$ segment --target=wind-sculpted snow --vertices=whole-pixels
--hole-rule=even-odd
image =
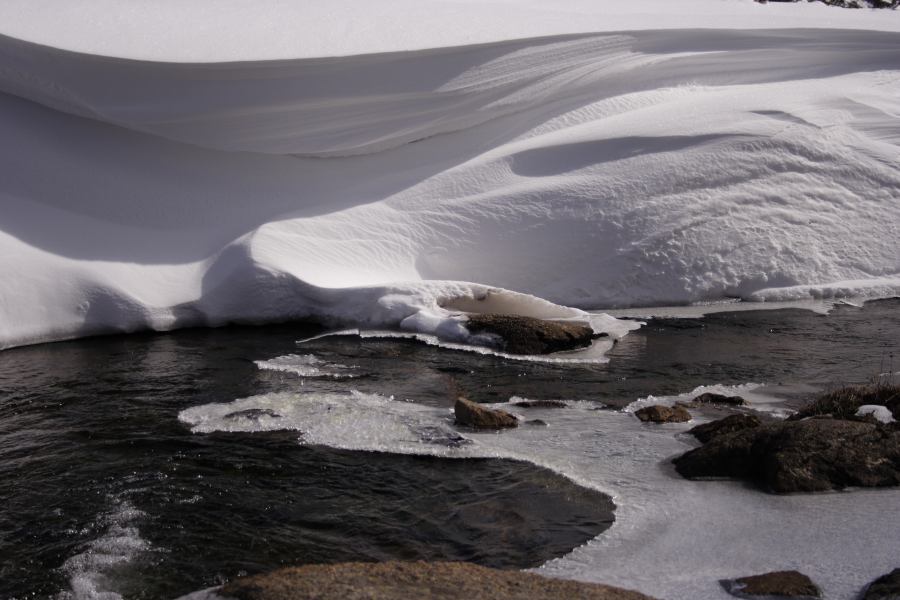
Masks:
[[[532,316],[590,320],[580,308],[672,304],[737,297],[754,301],[900,293],[900,32],[826,29],[675,29],[669,28],[522,39],[435,49],[326,58],[212,63],[151,62],[81,54],[8,37],[0,37],[0,251],[0,347],[112,331],[313,317],[339,325],[429,333],[451,342],[470,342],[459,310],[511,312]]]

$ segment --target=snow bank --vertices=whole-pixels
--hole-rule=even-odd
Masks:
[[[844,10],[812,5],[763,6],[747,0],[612,2],[351,2],[269,3],[269,10],[237,0],[216,4],[88,2],[74,9],[64,2],[11,0],[0,10],[0,160],[4,166],[0,192],[0,347],[114,331],[311,317],[362,328],[403,329],[461,343],[469,341],[460,311],[469,309],[591,321],[581,308],[675,304],[722,299],[786,300],[900,293],[900,153],[900,12]]]

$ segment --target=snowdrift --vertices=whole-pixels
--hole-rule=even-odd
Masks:
[[[736,297],[758,301],[900,293],[900,13],[791,5],[780,8],[742,1],[686,2],[676,15],[671,2],[644,2],[640,11],[613,3],[435,2],[435,14],[456,23],[477,21],[469,37],[460,30],[434,38],[448,46],[427,49],[429,27],[400,39],[378,33],[332,46],[356,54],[322,57],[328,46],[304,47],[273,34],[270,48],[260,34],[239,61],[225,39],[241,22],[229,21],[216,56],[207,31],[182,48],[119,34],[119,52],[109,38],[117,19],[92,19],[112,6],[97,0],[80,17],[87,26],[60,28],[67,11],[54,2],[0,8],[0,99],[0,347],[110,332],[309,317],[366,328],[397,328],[467,342],[461,309],[587,321],[618,336],[628,328],[574,308],[671,304]],[[303,8],[272,1],[275,15],[307,10],[335,35],[340,14],[355,15],[346,27],[353,31],[365,3],[338,2],[326,18],[319,2]],[[63,11],[45,27],[36,26],[51,7]],[[847,22],[846,29],[831,28],[838,12]],[[393,9],[421,13],[397,0]],[[546,35],[510,40],[515,32]],[[322,37],[313,21],[302,29]]]

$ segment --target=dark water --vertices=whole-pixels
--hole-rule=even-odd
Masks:
[[[723,313],[696,320],[657,320],[625,338],[612,353],[609,365],[569,366],[517,362],[398,341],[325,338],[297,347],[294,341],[315,332],[300,326],[200,330],[103,338],[17,349],[0,353],[0,598],[46,598],[71,588],[90,598],[91,585],[116,590],[126,598],[167,598],[284,564],[401,558],[468,560],[499,567],[533,566],[564,553],[608,528],[613,509],[607,497],[578,487],[559,476],[523,463],[483,459],[449,460],[342,451],[298,445],[296,432],[193,435],[176,417],[185,408],[267,392],[300,389],[299,377],[260,370],[251,362],[297,352],[358,367],[365,376],[349,381],[304,379],[302,389],[328,391],[355,389],[448,406],[456,388],[478,401],[502,401],[509,397],[589,399],[619,407],[643,395],[685,392],[701,384],[759,382],[829,386],[866,381],[890,367],[900,371],[900,300],[837,309],[827,316],[799,310]],[[99,561],[122,561],[99,569]]]

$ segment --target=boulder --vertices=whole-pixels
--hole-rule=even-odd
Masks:
[[[514,315],[484,314],[469,314],[465,326],[471,334],[489,333],[500,338],[500,350],[513,354],[543,354],[588,347],[597,336],[591,327],[576,323],[545,320]]]
[[[895,419],[900,420],[900,386],[884,384],[848,386],[824,394],[817,399],[809,403],[788,419],[793,420],[800,420],[808,417],[829,415],[838,419],[855,419],[857,412],[862,405],[878,405],[887,407],[892,413]]]
[[[513,403],[513,406],[524,408],[540,408],[544,409],[565,408],[568,406],[565,402],[556,400],[535,400],[533,401],[521,401]]]
[[[690,421],[691,416],[687,409],[680,405],[669,407],[661,405],[654,405],[637,410],[634,414],[638,418],[643,422],[665,423],[682,422]]]
[[[870,584],[864,593],[861,600],[900,600],[900,568],[898,568],[879,578]]]
[[[723,581],[723,587],[733,595],[744,598],[770,597],[799,598],[821,598],[821,592],[809,577],[797,571],[792,570],[773,572],[759,575],[744,577],[734,580]]]
[[[674,459],[676,470],[686,478],[728,477],[751,481],[774,493],[810,492],[844,488],[849,486],[872,487],[900,485],[900,428],[827,418],[818,418],[795,422],[790,421],[769,423],[713,437],[707,444]]]
[[[736,414],[711,422],[696,426],[687,432],[691,434],[702,443],[706,443],[720,435],[734,432],[758,426],[762,423],[761,419],[756,415]]]
[[[426,598],[430,600],[555,600],[562,598],[578,598],[586,600],[653,600],[640,593],[595,583],[587,583],[544,577],[535,573],[492,569],[468,563],[436,562],[391,562],[376,563],[346,563],[327,565],[310,565],[281,569],[271,573],[241,578],[229,583],[216,592],[218,596],[243,600],[367,600],[375,599],[416,600]]]
[[[731,406],[742,406],[748,404],[741,396],[730,396],[719,394],[706,392],[692,399],[691,403],[699,405],[704,404]]]
[[[483,407],[476,403],[462,397],[458,397],[454,407],[456,424],[471,427],[477,429],[497,429],[518,427],[518,419],[513,415],[505,411],[488,409]]]

